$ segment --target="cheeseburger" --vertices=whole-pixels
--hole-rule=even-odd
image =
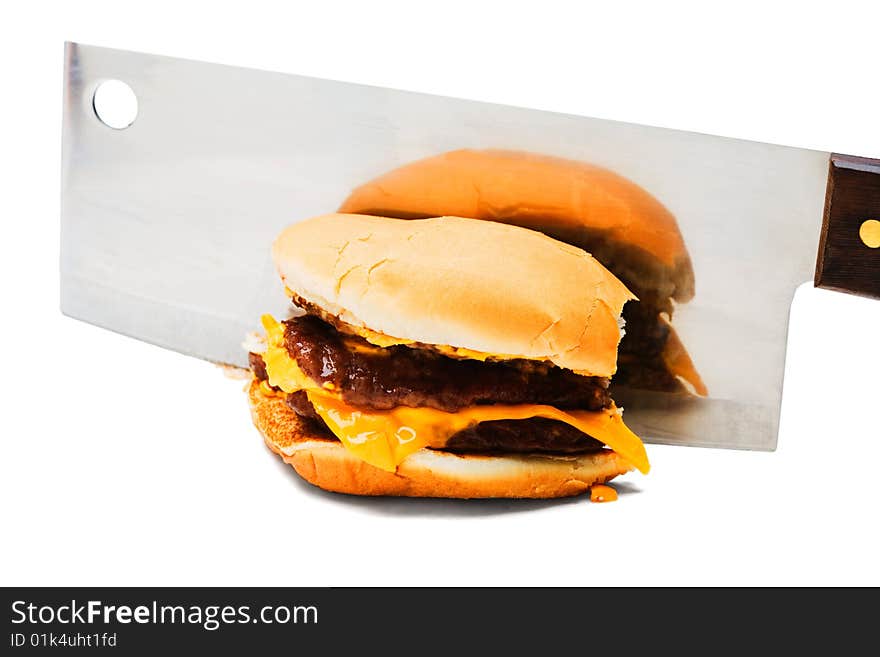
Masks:
[[[646,474],[650,468],[642,441],[625,426],[607,388],[616,368],[622,308],[635,295],[585,251],[525,228],[452,216],[411,221],[365,215],[327,215],[294,224],[282,232],[273,245],[273,259],[298,314],[282,322],[264,315],[265,334],[248,345],[253,378],[248,388],[252,417],[268,445],[309,482],[327,490],[354,494],[470,498],[497,497],[545,498],[575,495],[635,468]]]
[[[498,150],[459,150],[421,160],[398,168],[356,189],[338,211],[409,219],[451,215],[488,220],[533,229],[588,251],[624,283],[641,301],[625,306],[626,334],[620,346],[619,370],[614,384],[632,388],[706,395],[707,389],[670,322],[676,302],[686,302],[694,296],[694,271],[675,218],[659,201],[636,184],[604,168],[575,161],[522,152]]]

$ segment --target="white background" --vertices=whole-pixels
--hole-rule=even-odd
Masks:
[[[0,585],[176,585],[544,584],[880,584],[878,525],[880,303],[802,287],[793,308],[779,451],[770,454],[649,446],[654,471],[621,479],[619,502],[596,506],[582,498],[562,502],[374,500],[332,495],[310,488],[264,448],[250,422],[240,382],[228,380],[215,367],[62,317],[58,311],[58,239],[62,42],[68,40],[651,124],[880,158],[876,40],[880,12],[868,3],[649,3],[466,2],[386,3],[358,3],[82,2],[11,4],[0,10],[0,210],[6,234],[0,241],[3,363],[0,427]]]

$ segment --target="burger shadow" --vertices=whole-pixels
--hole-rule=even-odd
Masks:
[[[392,497],[388,496],[376,497],[351,495],[326,491],[310,484],[299,477],[289,465],[279,463],[292,482],[303,494],[315,497],[330,503],[348,506],[359,511],[374,515],[397,517],[482,517],[533,512],[564,506],[590,504],[588,495],[551,499],[459,499]],[[624,482],[612,484],[620,498],[641,493],[641,489],[632,484]]]

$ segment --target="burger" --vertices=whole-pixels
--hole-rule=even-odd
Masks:
[[[529,153],[501,150],[457,150],[405,165],[355,189],[338,211],[410,219],[452,215],[487,220],[529,228],[588,251],[619,278],[640,300],[625,307],[626,334],[620,346],[619,370],[615,378],[615,386],[706,396],[707,389],[671,323],[675,305],[692,299],[695,287],[693,267],[675,218],[660,202],[635,183],[607,169],[582,162]]]
[[[414,220],[359,215],[328,214],[294,224],[284,230],[273,244],[273,259],[294,307],[289,319],[261,318],[266,334],[252,337],[247,345],[253,377],[247,387],[253,420],[268,446],[310,483],[331,491],[354,494],[470,498],[545,498],[575,495],[635,468],[646,474],[650,468],[642,441],[626,427],[609,393],[609,381],[616,368],[622,308],[635,297],[624,284],[585,251],[522,227],[451,216]]]

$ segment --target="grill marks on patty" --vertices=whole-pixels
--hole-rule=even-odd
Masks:
[[[347,335],[315,316],[305,315],[285,321],[285,345],[289,354],[309,378],[320,384],[331,384],[347,403],[360,407],[385,410],[399,406],[430,407],[450,412],[469,406],[484,404],[546,404],[562,408],[598,411],[611,405],[607,379],[582,376],[551,365],[527,360],[483,361],[453,358],[428,350],[399,345],[386,348],[377,347],[357,336]]]
[[[525,360],[486,362],[451,358],[430,350],[405,346],[380,348],[357,336],[346,334],[316,316],[306,315],[285,321],[285,347],[307,376],[317,383],[330,383],[345,401],[355,406],[383,410],[402,405],[417,407],[427,406],[451,412],[467,406],[492,403],[519,404],[527,403],[552,405],[556,407],[598,411],[611,405],[607,379],[584,377],[548,364]],[[503,420],[478,423],[454,435],[443,450],[458,453],[530,453],[571,454],[597,451],[605,448],[602,443],[559,421],[543,418],[531,418],[523,420]],[[287,405],[317,431],[333,439],[332,434],[315,410],[304,390],[287,394]],[[265,364],[258,354],[251,353],[248,361],[256,379],[267,380]]]

